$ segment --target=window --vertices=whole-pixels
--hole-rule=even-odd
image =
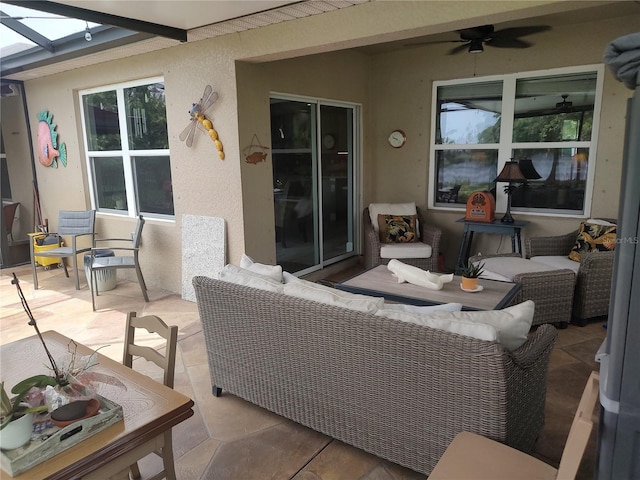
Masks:
[[[141,214],[158,217],[174,216],[174,211],[166,116],[164,84],[162,79],[149,79],[138,82],[100,88],[81,92],[86,155],[90,174],[92,203],[99,211],[134,216]]]
[[[592,190],[598,113],[602,86],[602,67],[584,67],[580,69],[563,69],[544,72],[447,82],[434,82],[434,113],[429,202],[430,207],[461,208],[473,191],[492,190],[499,205],[506,207],[506,196],[501,188],[496,189],[495,178],[505,162],[513,159],[522,163],[528,181],[513,190],[512,210],[543,214],[588,215]]]

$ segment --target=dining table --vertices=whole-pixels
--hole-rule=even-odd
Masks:
[[[106,375],[115,381],[91,383],[99,395],[121,406],[123,410],[123,420],[116,423],[53,456],[12,478],[23,480],[47,480],[81,478],[89,479],[128,478],[128,466],[155,448],[164,436],[165,432],[193,415],[193,400],[155,380],[86,347],[55,331],[46,331],[41,335],[54,360],[68,357],[72,351],[78,356],[97,355],[97,364],[91,367],[90,371]],[[38,335],[0,345],[0,376],[9,388],[25,378],[34,375],[51,373],[46,351]],[[11,477],[2,470],[2,479]]]

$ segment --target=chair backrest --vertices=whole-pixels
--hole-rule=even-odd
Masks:
[[[59,213],[59,220],[56,232],[61,235],[74,235],[93,234],[94,232],[95,216],[95,210],[81,211],[67,211],[61,210]]]
[[[141,241],[141,235],[142,231],[145,221],[141,214],[140,216],[139,214],[135,230],[132,235],[132,240],[134,249],[135,248],[139,248]]]
[[[586,448],[593,426],[592,418],[596,402],[598,398],[599,382],[599,374],[595,371],[591,373],[584,390],[570,429],[558,470],[557,480],[573,480],[576,475]]]
[[[7,234],[12,237],[12,228],[15,217],[16,210],[20,204],[19,202],[3,205],[3,213]]]
[[[159,367],[164,370],[164,385],[173,388],[174,384],[175,360],[176,357],[178,326],[167,326],[165,322],[158,317],[153,315],[137,317],[135,312],[130,312],[127,316],[124,347],[123,364],[128,367],[132,368],[134,356],[139,356],[154,363]],[[166,350],[164,356],[155,349],[151,347],[142,345],[136,343],[136,329],[144,329],[148,332],[157,334],[166,340]]]

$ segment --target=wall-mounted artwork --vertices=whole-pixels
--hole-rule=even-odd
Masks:
[[[214,143],[218,152],[220,160],[224,160],[225,156],[222,142],[219,140],[217,131],[213,127],[212,121],[205,116],[206,109],[209,109],[218,98],[218,93],[213,91],[211,85],[207,85],[198,103],[194,103],[189,111],[191,119],[189,125],[183,130],[179,136],[180,140],[185,142],[188,147],[192,146],[195,131],[199,127],[205,130]]]
[[[39,125],[38,126],[38,158],[40,163],[45,166],[58,168],[58,159],[66,168],[67,162],[66,144],[62,143],[58,146],[58,133],[55,131],[57,126],[53,121],[53,115],[46,110],[38,114]]]

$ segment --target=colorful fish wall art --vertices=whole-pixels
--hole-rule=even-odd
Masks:
[[[58,147],[58,133],[55,131],[57,126],[52,120],[54,116],[46,110],[38,114],[38,158],[40,163],[45,166],[56,168],[58,167],[58,159],[66,168],[67,164],[67,156],[66,145],[62,142]]]

